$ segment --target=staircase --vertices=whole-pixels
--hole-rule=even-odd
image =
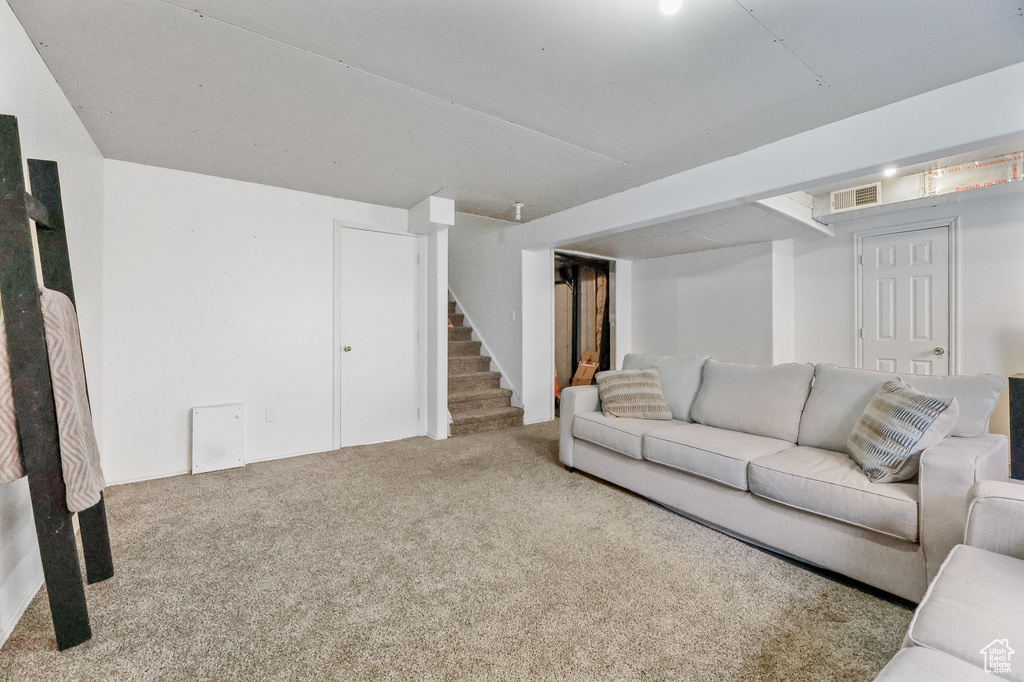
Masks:
[[[481,355],[481,342],[472,340],[472,328],[464,325],[464,315],[456,311],[456,303],[449,302],[449,320],[452,326],[448,330],[448,408],[452,416],[451,435],[457,436],[523,425],[523,409],[511,405],[512,390],[500,387],[501,373],[490,370],[490,357]]]

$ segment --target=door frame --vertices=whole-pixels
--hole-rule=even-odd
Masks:
[[[341,415],[342,403],[341,358],[344,329],[341,312],[342,292],[341,264],[342,250],[341,229],[352,229],[417,239],[417,342],[416,365],[418,409],[418,435],[425,433],[427,381],[426,370],[427,363],[425,338],[427,334],[427,281],[424,264],[426,259],[426,236],[411,233],[373,228],[335,218],[332,231],[333,246],[332,253],[333,291],[333,337],[332,341],[333,379],[332,441],[334,450],[342,448],[342,422]]]
[[[949,337],[948,341],[949,375],[955,375],[959,373],[960,322],[959,317],[960,306],[959,269],[959,218],[953,217],[907,223],[884,228],[869,229],[854,233],[854,266],[855,278],[854,293],[855,301],[854,310],[855,366],[859,369],[864,368],[863,347],[863,240],[872,237],[899,234],[934,228],[946,228],[948,243],[948,314]]]

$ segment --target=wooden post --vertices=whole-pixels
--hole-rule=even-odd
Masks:
[[[71,515],[66,505],[66,494],[60,458],[56,413],[25,198],[25,186],[18,126],[14,116],[0,116],[0,288],[8,345],[15,411],[25,471],[27,475],[37,535],[58,647],[63,650],[89,639],[91,634]]]

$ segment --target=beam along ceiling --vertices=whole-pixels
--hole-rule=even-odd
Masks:
[[[407,208],[433,193],[456,199],[458,210],[508,220],[514,216],[512,202],[523,201],[526,221],[1020,61],[1024,52],[1024,17],[1017,0],[868,0],[808,3],[803,0],[686,0],[679,14],[663,16],[656,0],[391,0],[7,0],[105,157]]]

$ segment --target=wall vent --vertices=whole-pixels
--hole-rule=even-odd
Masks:
[[[831,192],[831,213],[837,213],[852,210],[881,203],[880,198],[880,182]]]

